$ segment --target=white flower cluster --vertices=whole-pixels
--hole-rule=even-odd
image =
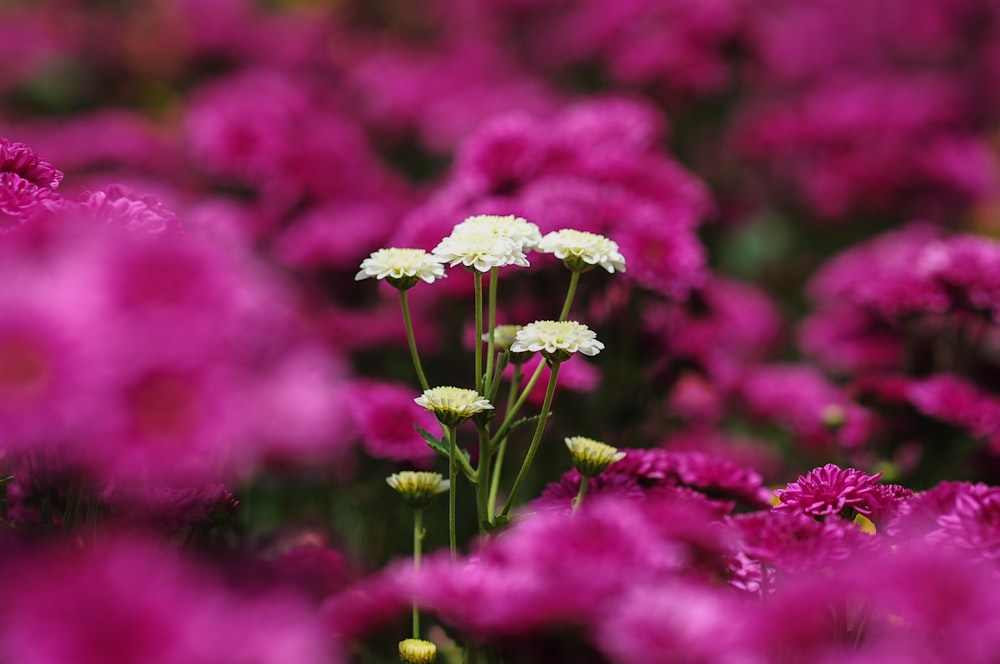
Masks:
[[[438,258],[421,249],[407,248],[383,248],[373,253],[361,263],[361,268],[355,277],[355,281],[369,278],[386,279],[395,287],[408,288],[415,284],[418,279],[432,284],[436,279],[445,277],[444,266]]]
[[[617,243],[601,235],[572,229],[565,229],[549,233],[538,243],[538,250],[545,253],[551,253],[563,261],[571,271],[584,271],[599,265],[610,273],[625,272],[625,258],[620,252]]]
[[[494,408],[491,403],[474,390],[448,386],[426,389],[421,396],[416,398],[415,402],[429,411],[433,412],[438,419],[447,426],[451,426],[461,423],[476,414]]]
[[[541,352],[554,361],[564,361],[571,354],[578,352],[590,356],[594,356],[604,349],[604,344],[596,339],[596,334],[585,325],[575,321],[559,321],[545,320],[534,322],[517,331],[515,340],[511,347],[511,352]]]
[[[492,268],[513,265],[527,267],[529,263],[525,253],[535,247],[542,238],[536,225],[521,218],[513,216],[477,215],[467,219],[455,226],[451,234],[442,240],[432,252],[441,262],[454,266],[460,264],[481,272],[489,272]]]

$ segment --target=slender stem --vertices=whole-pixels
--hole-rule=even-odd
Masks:
[[[491,459],[490,438],[488,429],[483,425],[479,430],[479,465],[477,471],[476,500],[480,534],[486,534],[488,525],[492,525],[492,516],[488,507],[489,485]]]
[[[498,275],[498,268],[492,267],[490,274],[490,278],[488,300],[488,333],[485,377],[485,384],[487,388],[491,386],[495,348],[494,332],[496,327],[496,310]]]
[[[456,513],[457,503],[456,499],[457,481],[457,470],[458,464],[457,460],[458,452],[456,434],[457,427],[451,425],[447,430],[450,445],[449,458],[449,543],[452,560],[457,559],[457,520]]]
[[[571,278],[568,290],[561,313],[560,314],[559,320],[563,321],[567,319],[575,294],[581,273],[575,270],[571,272]]]
[[[423,371],[416,345],[406,290],[400,289],[399,292],[402,311],[411,357],[418,379],[423,390],[429,389],[429,384]]]
[[[578,493],[572,504],[572,512],[575,513],[579,508],[585,496],[589,481],[589,477],[583,476]]]
[[[483,321],[483,296],[482,273],[477,270],[473,269],[475,297],[475,338],[474,342],[475,354],[475,378],[474,389],[481,394],[485,391],[482,383],[483,374],[482,353]]]
[[[532,391],[540,376],[545,365],[545,361],[540,361],[522,393],[519,396],[514,404],[508,411],[500,428],[491,440],[491,447],[496,446],[502,438],[506,436],[510,426],[513,422],[514,418],[526,401]]]
[[[63,530],[66,534],[70,534],[74,526],[82,497],[83,491],[83,480],[79,473],[74,473],[71,478],[67,492],[67,498],[66,507],[63,516]]]
[[[491,480],[488,501],[488,518],[492,524],[495,514],[495,508],[502,471],[502,467],[509,436],[504,435],[500,440],[492,475]],[[511,412],[516,397],[517,387],[523,377],[523,372],[521,364],[514,365],[514,371],[507,398],[506,414]]]
[[[542,407],[533,438],[513,486],[501,513],[502,518],[507,516],[514,503],[518,492],[526,476],[539,445],[552,401],[560,366],[558,363],[552,363],[550,371],[550,376]]]
[[[421,559],[421,547],[424,534],[422,522],[423,520],[423,508],[416,508],[414,512],[413,555],[413,565],[415,571],[419,571]],[[420,639],[420,628],[419,607],[415,598],[412,607],[412,616],[413,638]]]

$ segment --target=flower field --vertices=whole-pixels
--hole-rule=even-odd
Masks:
[[[243,0],[0,0],[0,589],[0,661],[4,664],[550,664],[995,663],[1000,656],[1000,6],[992,0]]]

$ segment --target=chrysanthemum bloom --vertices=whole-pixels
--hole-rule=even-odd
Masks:
[[[625,258],[620,252],[617,243],[601,235],[572,229],[565,229],[549,233],[543,237],[538,246],[538,251],[554,254],[556,258],[560,259],[569,270],[576,272],[584,272],[599,266],[610,273],[625,272]]]
[[[379,280],[384,279],[397,289],[406,290],[413,287],[419,279],[431,284],[437,279],[445,277],[444,267],[440,260],[421,249],[409,248],[382,248],[373,253],[361,263],[361,269],[355,277],[355,281],[374,277]]]
[[[800,477],[784,489],[775,492],[781,502],[774,509],[798,510],[815,517],[825,517],[829,515],[841,515],[848,516],[851,509],[860,514],[868,515],[872,513],[868,501],[868,496],[876,491],[881,473],[870,475],[854,468],[842,469],[834,464],[827,464]]]
[[[484,214],[469,217],[455,226],[452,235],[469,231],[487,231],[497,236],[508,238],[515,242],[522,251],[536,248],[542,240],[541,234],[537,225],[521,217],[513,215],[501,216]]]
[[[600,474],[610,465],[624,458],[627,454],[614,447],[587,437],[579,436],[565,438],[565,443],[571,454],[574,466],[584,477],[593,478]]]
[[[436,645],[432,642],[420,639],[409,638],[399,642],[398,648],[401,660],[406,664],[431,664],[436,661],[437,652]]]
[[[509,349],[516,339],[516,334],[523,327],[519,325],[497,325],[494,329],[492,334],[494,345],[497,350],[502,350]],[[489,341],[490,332],[484,333],[482,341]]]
[[[456,227],[450,235],[442,240],[432,252],[440,261],[454,266],[460,264],[480,272],[488,272],[493,268],[503,267],[511,264],[527,268],[529,264],[524,252],[525,247],[514,238],[496,233],[487,225],[474,224],[466,227]]]
[[[416,432],[414,424],[431,431],[436,425],[436,420],[432,414],[414,404],[412,387],[402,384],[365,380],[353,381],[345,393],[347,408],[365,452],[373,457],[409,462],[419,467],[427,467],[430,459],[436,454]]]
[[[434,413],[444,426],[457,426],[474,415],[495,408],[491,403],[474,390],[448,386],[430,388],[414,400],[417,404]]]
[[[575,321],[560,321],[544,320],[531,323],[517,332],[515,340],[511,347],[512,352],[540,352],[552,362],[562,362],[569,358],[571,354],[578,352],[592,357],[597,354],[606,347],[587,326]]]
[[[400,494],[405,502],[412,507],[417,508],[425,507],[436,495],[448,491],[450,484],[449,480],[445,480],[440,473],[417,471],[403,471],[389,476],[386,480],[387,484]]]

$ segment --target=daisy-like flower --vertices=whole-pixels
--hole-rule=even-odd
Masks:
[[[571,454],[574,466],[581,475],[592,478],[598,476],[610,465],[623,459],[627,454],[614,447],[587,437],[579,436],[565,438],[565,443]]]
[[[442,240],[432,252],[437,259],[452,266],[460,264],[480,272],[488,272],[493,268],[514,264],[525,268],[530,265],[524,252],[526,248],[518,237],[499,232],[495,227],[485,223],[472,223],[464,222],[454,228],[451,234]]]
[[[421,249],[407,248],[382,248],[373,253],[361,263],[361,269],[355,277],[355,281],[373,277],[386,280],[393,286],[401,290],[412,288],[419,279],[431,284],[437,279],[445,277],[444,266],[436,257]]]
[[[625,272],[625,258],[620,252],[617,243],[601,235],[572,229],[564,229],[548,233],[538,244],[538,251],[553,254],[562,261],[569,270],[576,272],[584,272],[599,266],[605,269],[608,273]]]
[[[448,491],[451,482],[443,478],[439,473],[420,471],[405,471],[395,473],[386,478],[386,483],[401,495],[404,501],[410,506],[416,508],[423,508],[438,494]]]
[[[589,356],[594,356],[604,349],[604,344],[596,339],[596,334],[585,325],[574,321],[560,321],[544,320],[531,323],[517,332],[515,340],[511,347],[511,352],[541,352],[548,359],[554,362],[564,362],[571,354],[579,352]]]
[[[512,215],[503,216],[493,215],[476,215],[467,218],[453,228],[453,234],[466,232],[472,230],[485,230],[497,236],[511,238],[523,251],[537,247],[542,239],[537,225],[523,218]]]
[[[437,652],[436,645],[432,642],[420,639],[409,638],[399,642],[398,648],[401,661],[405,664],[433,664],[436,660]]]
[[[499,350],[509,349],[515,340],[517,332],[523,327],[519,325],[499,325],[494,328],[492,335],[495,347]],[[490,332],[483,333],[482,342],[489,342]]]
[[[417,404],[434,413],[440,422],[446,426],[457,426],[474,415],[494,408],[487,399],[482,397],[475,390],[446,386],[426,389],[421,396],[414,399]]]
[[[881,473],[872,476],[854,468],[842,469],[834,464],[827,464],[800,477],[784,489],[774,492],[781,502],[774,509],[798,510],[814,517],[843,514],[852,509],[856,512],[867,516],[872,513],[870,502],[875,499]]]

